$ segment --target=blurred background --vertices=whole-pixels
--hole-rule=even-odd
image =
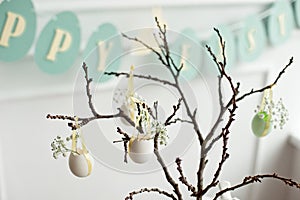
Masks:
[[[80,66],[86,55],[87,47],[93,33],[97,32],[99,26],[108,23],[113,24],[117,30],[116,34],[123,32],[140,35],[146,39],[150,36],[142,36],[143,29],[155,27],[154,16],[158,16],[161,22],[165,23],[172,34],[170,40],[174,41],[173,35],[184,35],[183,30],[189,29],[193,30],[194,38],[188,37],[200,46],[208,42],[212,34],[213,27],[226,26],[234,40],[227,47],[236,57],[230,67],[230,72],[234,78],[242,83],[241,91],[246,92],[253,88],[259,88],[274,81],[278,73],[288,62],[292,55],[295,61],[273,89],[274,100],[281,98],[289,111],[289,121],[283,130],[274,130],[264,138],[256,138],[251,131],[251,123],[256,105],[260,104],[262,94],[255,95],[240,103],[235,123],[232,128],[229,146],[230,159],[226,163],[220,178],[235,184],[241,182],[245,176],[261,173],[276,173],[300,181],[300,141],[299,106],[300,98],[298,90],[299,83],[300,33],[297,23],[297,1],[280,1],[292,5],[292,19],[286,17],[280,26],[286,31],[284,41],[276,43],[271,41],[272,28],[268,29],[268,16],[272,15],[270,8],[278,2],[269,0],[231,0],[227,1],[215,0],[158,1],[114,0],[109,1],[97,0],[32,0],[36,17],[36,28],[32,43],[27,53],[19,59],[8,61],[2,53],[0,61],[0,196],[1,200],[74,199],[123,199],[130,191],[146,187],[158,187],[171,191],[160,170],[142,173],[125,172],[120,168],[105,164],[106,160],[96,159],[104,153],[108,159],[115,159],[113,154],[102,146],[101,140],[106,139],[110,142],[118,138],[114,124],[101,124],[101,131],[107,134],[103,138],[99,133],[87,134],[86,138],[88,147],[98,149],[92,174],[86,178],[77,178],[70,173],[67,158],[53,159],[50,144],[57,135],[64,135],[70,132],[66,122],[45,119],[48,113],[54,114],[73,115],[88,109],[82,72]],[[79,44],[78,51],[74,53],[68,70],[57,73],[49,73],[38,60],[40,40],[48,33],[44,31],[51,20],[58,20],[58,14],[65,11],[71,11],[77,18],[80,37],[72,41]],[[214,119],[218,104],[215,99],[217,92],[215,85],[217,73],[208,67],[212,64],[207,60],[203,49],[195,77],[186,80],[200,108],[199,119],[203,132],[208,131]],[[262,22],[266,30],[266,43],[260,55],[248,62],[240,58],[240,51],[237,47],[237,36],[247,16],[257,16]],[[299,199],[300,191],[286,186],[276,181],[267,180],[233,192],[234,196],[244,200],[272,199],[277,200],[285,199],[290,200]],[[110,113],[113,108],[111,97],[116,88],[124,83],[115,80],[93,85],[96,89],[94,97],[97,110]],[[192,183],[196,183],[197,154],[199,150],[195,139],[191,139],[189,144],[180,155],[183,160],[183,167],[186,175]],[[142,66],[154,62],[155,56],[141,53],[122,57],[120,69],[128,70],[130,65]],[[209,183],[220,159],[221,142],[209,156],[209,162],[205,175],[205,182]],[[169,97],[159,93],[156,87],[149,87],[145,95],[153,94],[169,104]],[[120,45],[121,53],[127,54],[133,44],[123,40]],[[5,16],[3,6],[4,0],[0,6],[0,31],[4,29]],[[163,197],[147,194],[136,196],[136,199],[163,199]],[[174,177],[179,177],[174,162],[169,161],[170,170]],[[23,1],[9,0],[17,3],[22,11]],[[181,128],[176,134],[183,133],[189,129]],[[112,148],[122,149],[122,145],[112,146]],[[121,160],[123,155],[119,155],[120,165],[124,165]],[[165,113],[171,112],[171,103],[169,110],[165,108]],[[191,199],[185,191],[185,199]],[[291,30],[288,29],[290,24],[294,25]],[[144,166],[137,166],[139,171]],[[257,44],[265,42],[258,40]],[[168,145],[172,146],[172,139]],[[132,169],[136,166],[131,163]],[[11,42],[16,38],[12,37]]]

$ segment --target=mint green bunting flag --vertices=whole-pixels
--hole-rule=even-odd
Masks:
[[[15,61],[20,59],[26,55],[32,45],[35,36],[36,28],[36,16],[33,5],[31,0],[4,0],[0,5],[0,60],[7,62]]]
[[[243,28],[238,32],[237,37],[237,51],[239,55],[240,60],[245,61],[252,61],[258,58],[262,53],[265,49],[267,40],[266,38],[266,34],[263,22],[262,21],[259,17],[255,16],[251,16],[247,18],[246,18],[243,24]]]
[[[121,41],[121,37],[118,30],[114,25],[109,23],[106,23],[99,26],[97,30],[90,36],[88,43],[84,51],[84,60],[89,67],[89,73],[93,80],[99,82],[104,82],[108,81],[108,80],[113,77],[104,75],[104,71],[116,71],[119,69],[123,52]]]
[[[58,14],[53,18],[47,24],[42,31],[38,39],[35,49],[35,61],[41,70],[47,73],[52,74],[57,74],[65,72],[71,67],[75,60],[78,55],[80,46],[80,28],[78,20],[75,14],[66,11]]]
[[[271,43],[271,44],[276,45],[280,44],[284,42],[289,38],[294,27],[294,19],[292,9],[290,3],[290,2],[282,0],[275,2],[272,6],[270,16],[268,17],[267,26],[269,39]]]

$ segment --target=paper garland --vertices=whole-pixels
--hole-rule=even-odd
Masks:
[[[260,56],[268,41],[273,45],[278,45],[286,41],[290,37],[291,33],[295,26],[300,27],[300,0],[288,2],[288,1],[281,0],[272,4],[270,8],[262,13],[248,17],[241,22],[240,28],[234,31],[229,25],[224,25],[217,26],[226,42],[227,67],[232,67],[239,58],[242,61],[252,61],[256,59]],[[80,39],[80,26],[76,15],[71,12],[63,12],[58,14],[48,22],[40,34],[35,47],[35,61],[42,71],[52,74],[58,74],[66,72],[72,65],[79,53]],[[0,60],[7,62],[15,61],[25,56],[33,42],[36,30],[36,17],[33,5],[31,0],[4,0],[0,5]],[[92,34],[84,51],[84,56],[88,62],[91,62],[89,69],[92,77],[99,82],[105,82],[109,80],[109,77],[102,77],[104,69],[108,67],[111,71],[120,69],[119,68],[124,48],[121,42],[121,37],[116,27],[109,23],[102,25]],[[199,51],[198,55],[193,55],[194,51],[187,48],[190,40],[180,39],[174,42],[174,46],[180,47],[180,58],[176,62],[184,61],[187,66],[186,71],[183,71],[184,78],[191,79],[195,77],[197,68],[189,67],[189,65],[198,66],[198,60],[194,61],[192,57],[200,58],[204,51]],[[209,44],[215,52],[220,52],[220,45],[214,33],[211,38],[205,42]],[[182,31],[182,35],[194,41],[203,42],[198,38],[193,30],[189,28]],[[99,49],[93,53],[89,53],[94,49]],[[186,56],[188,59],[181,59]]]
[[[245,61],[252,61],[256,59],[261,55],[265,48],[267,42],[266,33],[263,22],[256,16],[249,16],[249,17],[245,19],[243,28],[241,29],[237,35],[237,48],[239,53],[238,56],[240,60]]]
[[[274,4],[270,10],[271,12],[269,17],[268,18],[268,28],[267,26],[269,41],[270,39],[271,44],[276,45],[280,44],[284,42],[289,38],[294,27],[294,18],[291,6],[287,1],[281,0]]]
[[[183,68],[181,72],[181,77],[188,80],[195,78],[200,71],[199,67],[202,59],[200,55],[202,54],[202,49],[199,44],[199,40],[196,33],[193,29],[187,28],[186,28],[178,35],[176,40],[170,45],[171,56],[172,56],[176,65],[179,66],[183,64]]]
[[[36,29],[36,14],[31,0],[13,0],[9,1],[3,1],[0,5],[0,60],[2,61],[9,62],[18,60],[25,56],[29,50],[32,44],[35,37]]]
[[[103,72],[109,67],[109,71],[117,71],[119,68],[122,60],[118,58],[122,54],[121,41],[121,37],[117,29],[114,25],[109,23],[104,24],[99,26],[98,28],[90,37],[86,47],[83,53],[84,60],[89,67],[89,73],[93,80],[99,82],[104,82],[109,80],[112,76],[103,76]]]
[[[57,74],[62,73],[68,70],[74,62],[79,53],[80,41],[80,29],[78,20],[76,16],[71,12],[61,12],[49,21],[42,31],[37,42],[35,49],[35,56],[34,54],[35,61],[42,71],[52,74]]]

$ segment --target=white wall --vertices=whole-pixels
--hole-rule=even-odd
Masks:
[[[66,159],[53,160],[50,148],[50,143],[55,136],[69,131],[65,122],[45,120],[46,114],[73,114],[73,89],[81,59],[79,57],[74,68],[62,75],[54,76],[42,73],[33,61],[33,48],[24,59],[11,63],[0,63],[0,92],[0,118],[2,130],[0,134],[0,193],[1,200],[34,199],[122,199],[129,191],[147,186],[157,186],[170,190],[161,175],[161,171],[139,175],[127,174],[111,169],[96,161],[93,173],[88,179],[77,179],[69,173]],[[291,165],[293,158],[292,150],[286,144],[287,133],[299,131],[298,115],[300,97],[297,92],[296,87],[300,84],[297,76],[300,71],[297,67],[300,57],[298,53],[300,49],[297,44],[299,40],[299,31],[295,30],[291,38],[285,44],[268,48],[258,60],[250,63],[238,63],[237,67],[232,72],[235,78],[243,83],[241,90],[246,91],[253,87],[259,87],[273,80],[280,68],[286,64],[291,55],[295,57],[295,62],[274,89],[275,98],[283,97],[290,112],[290,120],[286,128],[282,131],[276,131],[265,139],[257,140],[250,131],[250,122],[253,115],[253,110],[260,101],[259,95],[250,98],[241,103],[236,122],[232,130],[232,137],[230,141],[230,159],[224,168],[222,178],[237,183],[241,181],[245,175],[262,172],[271,172],[275,171],[286,176],[291,176]],[[94,5],[92,1],[88,3],[71,3],[65,0],[61,5],[54,1],[34,1],[38,14],[38,34],[50,18],[56,13],[63,10],[73,10],[79,17],[83,37],[82,42],[83,49],[89,37],[98,25],[108,21],[116,25],[121,32],[144,27],[152,27],[154,23],[150,5],[132,6],[104,6],[100,3]],[[179,31],[189,26],[199,32],[199,36],[203,36],[215,25],[222,23],[229,24],[236,21],[236,16],[241,17],[260,12],[265,7],[265,3],[231,3],[230,5],[214,3],[210,4],[206,2],[197,4],[193,1],[192,6],[173,6],[167,5],[163,10],[163,15],[172,30]],[[235,195],[245,200],[257,199],[285,199],[289,192],[296,193],[279,184],[267,182],[271,185],[258,185],[235,192]],[[195,156],[198,146],[194,143],[183,156],[183,164],[187,176],[193,181],[196,167]],[[219,160],[219,152],[216,148],[211,156],[206,176],[208,181],[210,172],[214,172],[216,165],[211,164]],[[110,99],[103,100],[103,96],[110,96],[112,88],[108,86],[100,89],[96,96],[96,100],[110,103]],[[202,115],[201,120],[209,125],[212,107],[202,105],[203,98],[199,95],[199,104],[205,113],[209,113],[207,119]],[[100,149],[101,141],[97,140],[99,136],[96,132],[94,136],[87,136],[88,141]],[[107,104],[102,105],[97,103],[98,110],[107,110]],[[152,199],[155,197],[146,195],[136,199]],[[170,171],[177,177],[177,173],[173,164]],[[201,84],[201,80],[194,80],[193,86]],[[104,129],[114,132],[112,127],[106,125]],[[204,130],[209,127],[204,125]]]

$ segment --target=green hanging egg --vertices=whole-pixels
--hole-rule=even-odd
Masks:
[[[270,133],[271,129],[271,116],[264,111],[259,111],[254,117],[252,121],[252,130],[254,134],[258,137],[263,137]]]

